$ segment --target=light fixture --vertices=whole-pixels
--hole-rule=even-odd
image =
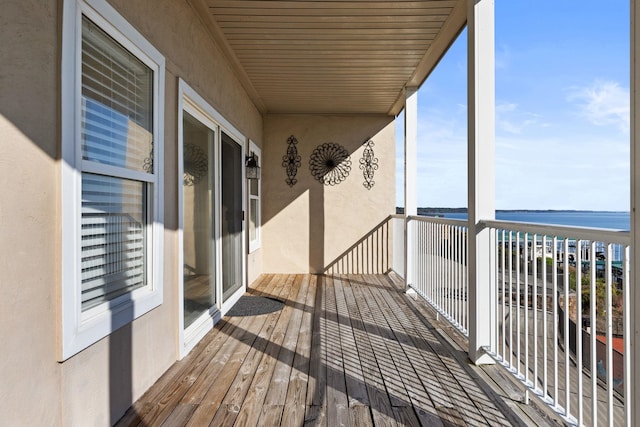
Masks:
[[[258,164],[257,157],[256,159],[255,153],[252,152],[251,155],[246,157],[245,165],[246,169],[246,177],[249,179],[254,179],[259,180],[261,175],[261,169]]]

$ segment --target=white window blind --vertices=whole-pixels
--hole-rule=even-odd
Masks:
[[[153,71],[89,20],[83,16],[82,49],[82,94],[83,98],[82,111],[82,149],[83,159],[109,165],[131,169],[136,171],[153,173],[153,155],[152,126],[153,104],[152,94],[153,82]]]
[[[81,302],[83,311],[147,285],[149,208],[154,177],[153,156],[153,71],[87,18],[82,16],[82,71],[81,148],[83,161],[102,165],[101,174],[82,172],[81,231]],[[124,169],[148,174],[148,180],[136,181],[122,175]]]
[[[85,310],[145,285],[146,281],[146,234],[147,224],[145,184],[140,182],[84,173],[82,177],[82,236],[81,253],[82,309]]]

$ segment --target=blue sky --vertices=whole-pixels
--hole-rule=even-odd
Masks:
[[[625,0],[609,0],[606,4],[592,0],[574,1],[567,0],[553,1],[496,0],[496,209],[574,209],[627,211],[629,207],[629,3]],[[461,35],[419,91],[418,206],[465,207],[467,203],[466,178],[466,30]],[[397,126],[398,161],[397,204],[403,206],[402,165],[403,126]]]

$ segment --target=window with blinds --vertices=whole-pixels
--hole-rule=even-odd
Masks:
[[[83,312],[148,284],[149,245],[148,229],[154,179],[153,150],[153,71],[141,61],[87,18],[82,16],[82,67],[81,142],[82,164],[81,195],[81,307]]]

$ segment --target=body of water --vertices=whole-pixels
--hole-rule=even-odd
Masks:
[[[576,211],[496,211],[496,220],[555,225],[585,227],[619,230],[630,230],[630,216],[629,212]],[[443,213],[438,215],[446,218],[459,219],[467,219],[467,213]]]

